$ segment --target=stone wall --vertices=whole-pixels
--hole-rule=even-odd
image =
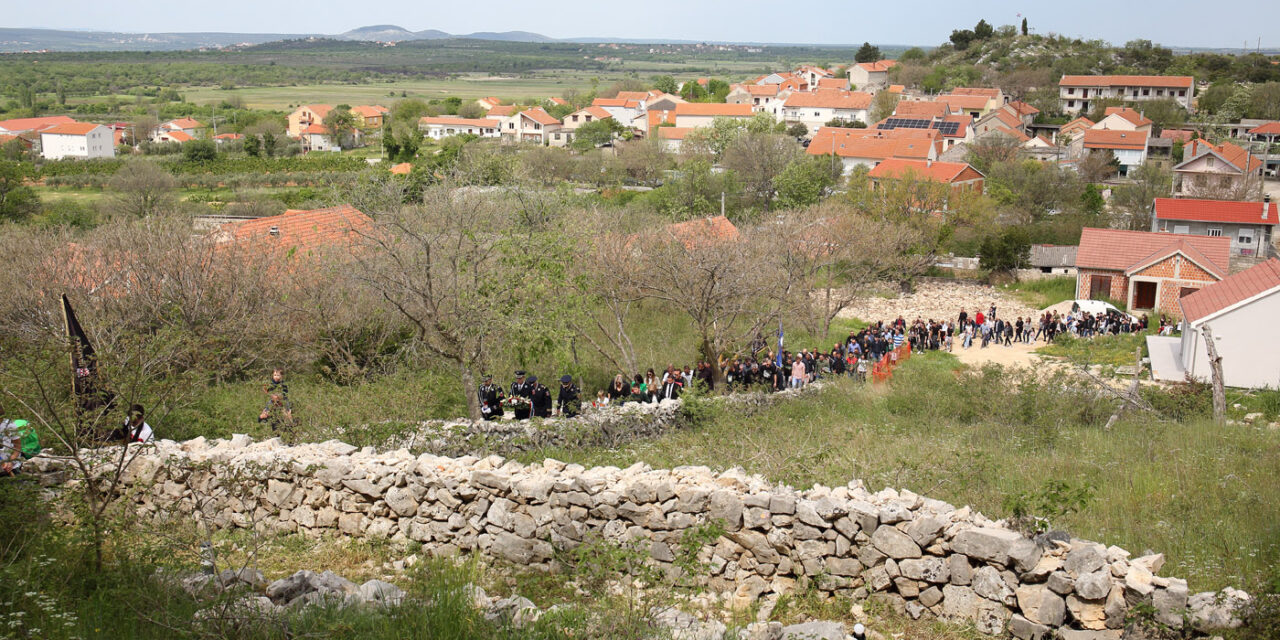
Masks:
[[[526,567],[554,570],[556,551],[594,538],[643,541],[655,563],[671,568],[681,534],[710,521],[720,521],[726,533],[701,549],[709,588],[726,594],[737,607],[808,585],[837,597],[880,598],[911,616],[970,621],[985,633],[1023,638],[1119,638],[1128,612],[1139,603],[1151,604],[1158,622],[1180,628],[1186,620],[1198,631],[1236,624],[1234,609],[1249,597],[1238,590],[1190,595],[1185,580],[1159,576],[1163,555],[1133,558],[1125,550],[1064,536],[1030,539],[966,507],[957,507],[903,490],[866,491],[859,482],[799,491],[734,469],[718,473],[701,466],[654,470],[645,465],[591,468],[549,460],[527,466],[495,456],[450,458],[401,450],[379,453],[335,441],[289,447],[276,440],[254,443],[244,435],[225,441],[158,442],[129,469],[126,491],[140,512],[159,519],[190,516],[198,506],[219,527],[246,527],[255,522],[270,530],[386,539],[421,546],[424,553],[441,554],[476,551]],[[56,482],[61,463],[42,456],[31,461],[29,469]],[[259,474],[243,493],[223,491],[242,468]]]

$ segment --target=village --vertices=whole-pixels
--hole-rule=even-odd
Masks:
[[[74,54],[34,45],[1,55],[0,110],[0,520],[0,638],[631,638],[637,640],[1273,640],[1280,624],[1275,472],[1280,472],[1280,341],[1270,339],[1280,302],[1280,55],[1172,50],[1140,38],[1120,46],[1036,30],[1016,24],[957,29],[938,47],[558,41],[525,31],[457,36],[380,24],[343,33],[160,51]],[[146,77],[189,63],[192,81],[167,87]],[[72,83],[79,63],[93,64],[94,83]]]

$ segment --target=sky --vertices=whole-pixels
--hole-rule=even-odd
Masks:
[[[831,44],[861,43],[931,45],[945,41],[953,28],[970,28],[981,17],[993,25],[1018,24],[1025,15],[1034,33],[1053,33],[1120,44],[1140,37],[1173,47],[1253,47],[1262,36],[1262,47],[1280,48],[1280,36],[1266,27],[1280,23],[1280,3],[1275,0],[1245,0],[1220,4],[1217,12],[1200,0],[1164,0],[1158,3],[1130,0],[1051,2],[976,0],[912,0],[908,2],[849,0],[808,0],[800,3],[754,0],[659,0],[574,3],[521,0],[382,0],[370,4],[348,0],[222,0],[214,3],[161,0],[55,0],[14,2],[4,10],[5,21],[0,26],[135,32],[181,32],[210,31],[335,34],[370,24],[395,24],[411,30],[435,29],[457,34],[481,31],[527,30],[555,38],[598,37]]]

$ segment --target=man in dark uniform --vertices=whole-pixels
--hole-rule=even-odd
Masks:
[[[510,389],[510,398],[519,398],[531,399],[533,390],[533,380],[526,381],[525,376],[525,371],[521,370],[515,372],[516,378]],[[521,404],[514,407],[513,411],[515,420],[520,420],[529,419],[531,412],[531,406],[528,404]]]
[[[578,386],[572,384],[572,379],[570,375],[565,375],[560,378],[561,385],[557,397],[556,407],[559,415],[569,418],[575,417],[580,413],[581,407],[580,390]]]
[[[552,399],[548,387],[537,382],[536,376],[529,377],[530,393],[530,398],[532,402],[532,409],[533,417],[543,418],[547,418],[551,416],[552,406]]]
[[[483,382],[478,391],[482,414],[485,420],[496,420],[504,415],[504,411],[502,407],[502,403],[505,398],[503,391],[497,385],[493,384],[492,376],[484,373]]]
[[[682,387],[682,383],[672,378],[668,378],[663,384],[657,400],[674,400],[679,398],[680,392]]]

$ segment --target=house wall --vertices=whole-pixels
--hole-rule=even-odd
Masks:
[[[1129,279],[1124,300],[1128,308],[1133,309],[1136,301],[1136,282],[1155,282],[1157,287],[1155,307],[1151,310],[1160,312],[1168,316],[1181,318],[1181,312],[1178,302],[1183,288],[1199,289],[1219,279],[1181,255],[1177,254],[1133,274]]]
[[[1271,338],[1274,319],[1280,316],[1280,288],[1270,294],[1238,308],[1211,319],[1207,323],[1212,329],[1218,354],[1221,358],[1224,382],[1227,386],[1253,388],[1280,388],[1280,341]],[[1183,365],[1185,370],[1197,379],[1208,381],[1211,376],[1201,323],[1184,333],[1183,348]]]
[[[470,134],[486,138],[499,137],[498,129],[490,127],[464,126],[436,124],[428,124],[423,129],[425,135],[433,139],[439,140],[453,135]]]
[[[1079,268],[1077,276],[1077,284],[1076,299],[1091,299],[1092,278],[1111,276],[1111,285],[1108,295],[1111,299],[1119,301],[1126,301],[1128,292],[1128,279],[1122,271]]]
[[[1089,110],[1095,100],[1110,98],[1119,98],[1126,101],[1137,102],[1172,98],[1185,109],[1191,110],[1194,93],[1194,82],[1192,87],[1186,89],[1170,87],[1159,88],[1155,87],[1072,87],[1060,86],[1060,103],[1064,112],[1075,113]]]
[[[304,130],[309,124],[322,123],[322,118],[308,108],[304,107],[300,107],[287,116],[287,135],[292,138],[296,139],[301,137],[303,128]]]
[[[818,129],[833,119],[838,118],[866,123],[868,119],[867,110],[861,109],[845,109],[814,107],[783,107],[782,112],[784,121],[791,123],[798,122],[804,124],[808,127],[811,134],[815,133]]]
[[[1261,255],[1272,238],[1273,225],[1244,225],[1233,223],[1153,219],[1152,231],[1167,232],[1173,233],[1176,227],[1186,226],[1188,235],[1209,236],[1209,229],[1219,229],[1221,237],[1229,237],[1231,241],[1231,255]],[[1240,229],[1253,229],[1253,243],[1240,243]]]
[[[106,127],[99,127],[85,135],[41,134],[42,145],[41,154],[44,159],[58,159],[71,157],[84,158],[107,158],[114,157],[114,147],[111,132]]]
[[[329,136],[320,134],[306,134],[307,151],[335,152],[340,151],[340,148]]]

